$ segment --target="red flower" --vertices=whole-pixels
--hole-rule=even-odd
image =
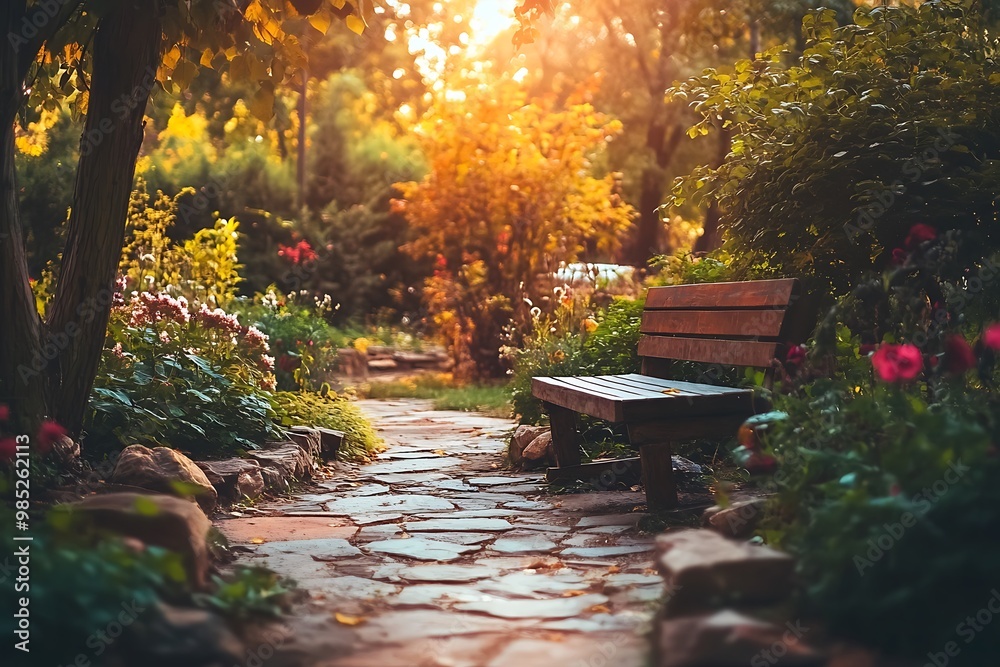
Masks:
[[[911,250],[924,242],[934,240],[938,234],[936,229],[932,226],[922,223],[918,223],[912,226],[906,239],[906,247]]]
[[[859,354],[862,356],[869,356],[877,350],[877,345],[873,343],[862,343],[859,347]]]
[[[745,469],[752,474],[766,474],[774,472],[777,467],[777,461],[773,456],[756,451],[754,451],[744,464]]]
[[[447,262],[446,258],[442,255],[438,254],[435,261],[435,267],[438,269],[445,269],[447,266]]]
[[[982,338],[982,342],[987,348],[1000,351],[1000,323],[995,323],[985,328]]]
[[[13,461],[16,456],[17,448],[16,450],[17,445],[14,438],[9,437],[7,438],[0,439],[0,462],[7,463]]]
[[[294,264],[300,264],[309,262],[316,259],[317,255],[308,241],[302,239],[294,246],[286,246],[279,243],[278,255],[287,259]]]
[[[36,441],[39,450],[44,454],[50,451],[55,441],[67,435],[66,429],[56,422],[51,420],[46,420],[40,425]]]
[[[977,362],[972,348],[965,339],[965,338],[959,335],[951,335],[945,341],[945,368],[950,373],[961,375],[975,367]]]
[[[919,349],[911,344],[898,345],[894,344],[882,344],[872,357],[872,363],[875,370],[880,379],[887,382],[903,382],[915,379],[923,369],[923,359]]]
[[[893,483],[889,489],[889,494],[894,497],[900,495],[901,489],[898,483]]]
[[[0,422],[5,422],[9,420],[10,416],[10,408],[5,404],[0,404]]]
[[[807,349],[801,345],[796,345],[789,349],[786,355],[786,363],[792,365],[799,365],[805,361],[807,354]]]
[[[907,260],[909,255],[907,251],[901,248],[893,249],[890,263],[895,266],[903,265]]]

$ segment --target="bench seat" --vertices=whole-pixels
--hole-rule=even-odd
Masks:
[[[532,394],[544,402],[614,423],[673,418],[738,413],[749,416],[753,414],[753,390],[671,380],[636,374],[615,375],[574,377],[534,377],[532,383]]]

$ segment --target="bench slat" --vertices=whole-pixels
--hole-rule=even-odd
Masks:
[[[653,287],[648,290],[645,308],[650,309],[665,309],[678,308],[687,309],[787,307],[791,300],[798,280],[791,279],[758,280],[754,281]]]
[[[598,377],[585,377],[561,378],[573,384],[580,387],[584,390],[594,389],[612,395],[621,400],[655,399],[660,398],[664,395],[664,389],[645,386],[639,386],[604,376]],[[693,396],[695,394],[687,394]]]
[[[536,398],[549,403],[608,421],[613,422],[622,422],[622,413],[621,402],[607,395],[594,393],[587,394],[578,389],[555,378],[536,377],[532,379],[532,393]]]
[[[785,310],[681,310],[677,311],[665,310],[647,310],[643,313],[640,331],[647,334],[681,334],[701,337],[708,336],[720,336],[726,338],[743,338],[762,337],[776,339],[780,335],[785,315]]]
[[[660,389],[674,388],[697,395],[708,395],[740,393],[747,389],[672,380],[637,374],[613,376],[639,384],[645,384]]]
[[[638,354],[642,357],[652,357],[739,366],[768,367],[775,356],[777,347],[776,342],[738,341],[662,336],[642,334],[638,346]]]

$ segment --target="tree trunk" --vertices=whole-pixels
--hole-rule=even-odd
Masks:
[[[659,119],[653,119],[647,131],[646,149],[651,152],[652,162],[643,170],[638,215],[634,228],[634,232],[627,255],[627,261],[638,268],[647,268],[649,259],[658,254],[671,252],[673,248],[663,244],[663,229],[658,209],[662,202],[665,185],[664,181],[666,168],[670,163],[680,143],[683,133],[677,123],[669,124]],[[663,108],[660,113],[667,114],[667,109]]]
[[[161,41],[161,4],[125,0],[102,19],[94,40],[94,64],[89,104],[65,248],[58,285],[49,320],[49,335],[61,349],[52,375],[51,402],[55,418],[73,433],[80,432],[89,395],[98,368],[110,313],[116,273],[124,241],[128,204],[133,185],[135,165],[143,136],[143,114],[156,77]]]
[[[42,416],[46,415],[44,373],[32,370],[32,359],[40,369],[45,366],[40,351],[43,326],[36,309],[30,287],[26,252],[21,225],[14,160],[14,121],[18,110],[23,101],[21,69],[19,65],[19,54],[14,40],[4,39],[0,41],[0,321],[5,326],[0,342],[0,402],[10,406],[13,416],[13,430],[19,433],[32,432]],[[24,3],[8,2],[0,11],[0,35],[13,35],[23,16]]]

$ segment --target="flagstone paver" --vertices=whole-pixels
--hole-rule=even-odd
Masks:
[[[333,463],[334,477],[295,497],[261,505],[262,516],[222,519],[216,525],[234,542],[254,551],[240,558],[244,563],[265,565],[297,581],[306,594],[286,622],[288,637],[267,663],[268,667],[462,667],[590,665],[596,656],[607,664],[636,667],[646,663],[645,633],[664,588],[651,560],[652,541],[636,528],[644,500],[640,493],[623,491],[570,495],[551,495],[537,473],[512,473],[504,467],[504,450],[513,422],[474,414],[433,410],[425,400],[359,401],[386,441],[387,449],[371,465]]]

